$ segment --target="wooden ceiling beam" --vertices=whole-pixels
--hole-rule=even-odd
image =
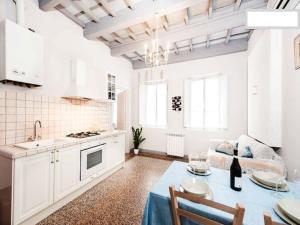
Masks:
[[[114,17],[116,16],[116,14],[107,2],[106,0],[97,0],[97,1],[100,5],[104,12],[105,11],[109,16]]]
[[[213,0],[207,0],[209,1],[208,8],[208,17],[211,18],[212,17],[213,7]]]
[[[151,20],[153,17],[153,2],[148,0],[141,0],[134,5],[134,10],[128,12],[128,9],[124,9],[117,12],[114,18],[108,16],[101,18],[101,23],[90,23],[85,27],[84,32],[85,37],[89,39],[93,39],[119,30],[125,29],[135,24],[143,23],[143,22]],[[159,11],[159,16],[167,15],[167,14],[182,10],[195,5],[207,2],[207,0],[184,0],[186,1],[178,0],[164,0],[162,1],[158,1],[157,7],[158,13]]]
[[[234,9],[237,10],[239,9],[242,2],[242,0],[236,0],[235,2]]]
[[[84,28],[85,25],[83,21],[82,21],[78,18],[75,16],[70,12],[61,4],[60,4],[56,6],[55,5],[55,9],[62,13],[64,15],[68,18],[70,19],[77,24],[83,28]]]
[[[106,38],[102,37],[98,37],[97,39],[102,42],[103,42],[107,45],[108,45],[109,47],[110,43]]]
[[[180,54],[178,47],[175,41],[173,45],[174,45],[174,51],[176,55]]]
[[[128,56],[125,54],[121,55],[126,59],[132,63],[132,59]]]
[[[230,40],[232,31],[232,29],[228,29],[227,32],[225,40],[225,44],[228,44]]]
[[[132,0],[123,0],[123,1],[128,8],[132,10],[133,10],[134,5],[134,1]]]
[[[246,24],[246,18],[243,12],[236,12],[229,15],[216,17],[212,20],[209,20],[204,23],[203,21],[199,21],[199,23],[195,23],[182,27],[174,28],[168,32],[164,32],[160,34],[160,42],[168,42],[172,43],[193,38],[199,36],[211,34],[219,32],[230,29],[234,27],[238,27],[242,26]],[[129,43],[125,43],[116,47],[112,47],[111,52],[113,56],[117,56],[128,53],[132,52],[134,50],[142,50],[144,45],[149,41],[142,39],[144,40],[139,40]]]
[[[210,35],[207,35],[206,44],[206,48],[209,48],[210,46]]]
[[[57,9],[55,7],[61,4],[62,5],[66,6],[66,3],[69,1],[67,0],[41,0],[37,1],[39,2],[39,8],[45,11],[49,11]]]
[[[145,22],[141,25],[143,25],[145,32],[148,36],[152,36],[152,32],[153,33],[151,28],[147,22]]]
[[[165,15],[161,17],[162,24],[165,31],[168,31],[169,27],[169,23],[166,16]]]
[[[114,40],[120,44],[124,43],[123,39],[116,33],[114,31],[111,35],[114,39]]]
[[[73,0],[73,2],[78,9],[82,11],[92,20],[96,22],[99,22],[100,21],[96,14],[91,10],[90,9],[83,1],[79,0]]]
[[[141,55],[136,51],[134,51],[134,53],[138,58],[140,61],[145,61],[145,60],[142,55]]]
[[[188,13],[189,9],[188,7],[186,10],[185,8],[184,17],[184,21],[185,25],[188,25],[189,23],[190,16],[189,15],[189,11]]]
[[[128,36],[133,40],[136,40],[136,36],[133,31],[129,26],[127,29]]]
[[[252,28],[249,32],[249,33],[247,38],[248,42],[251,37],[251,35],[252,35],[254,30]]]
[[[191,53],[193,50],[193,46],[192,39],[189,39],[189,47]]]
[[[193,53],[188,50],[182,51],[181,50],[179,55],[174,53],[169,54],[168,64],[176,63],[193,60],[199,59],[216,56],[244,51],[247,51],[248,43],[246,38],[241,39],[233,40],[227,45],[223,44],[225,42],[213,45],[209,48],[203,47],[194,48],[194,49]],[[147,66],[145,63],[134,59],[133,64],[133,68],[136,69],[146,68]]]

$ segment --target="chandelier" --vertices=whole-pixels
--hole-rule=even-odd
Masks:
[[[165,49],[161,46],[163,46],[159,39],[159,34],[158,36],[159,28],[159,22],[160,18],[159,13],[157,8],[157,4],[158,0],[154,0],[154,19],[155,25],[154,32],[152,32],[152,37],[148,44],[144,44],[144,60],[147,65],[151,67],[156,67],[158,66],[167,64],[169,55],[169,51],[170,45],[168,41],[165,45]]]

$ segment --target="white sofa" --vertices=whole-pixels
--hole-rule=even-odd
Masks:
[[[285,165],[281,157],[270,147],[257,141],[254,139],[246,135],[242,135],[236,140],[228,140],[226,141],[234,144],[234,143],[238,142],[238,149],[239,161],[242,168],[244,172],[249,172],[254,169],[270,170],[271,171],[284,175]],[[233,158],[233,156],[222,153],[216,152],[216,150],[221,143],[225,143],[223,142],[227,140],[214,139],[211,139],[209,148],[208,153],[208,161],[211,166],[224,169],[229,169]],[[242,153],[246,147],[249,147],[253,155],[253,158],[249,158],[241,157]]]

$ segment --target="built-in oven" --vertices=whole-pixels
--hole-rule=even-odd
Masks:
[[[80,174],[81,180],[83,180],[99,172],[104,169],[105,165],[105,147],[106,143],[97,143],[97,145],[89,146],[81,150],[81,170]]]

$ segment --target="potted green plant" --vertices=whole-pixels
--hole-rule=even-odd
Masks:
[[[145,138],[142,137],[142,127],[140,128],[136,128],[136,130],[133,126],[132,128],[133,138],[134,149],[134,153],[137,154],[139,153],[139,146],[144,140],[145,142]]]

